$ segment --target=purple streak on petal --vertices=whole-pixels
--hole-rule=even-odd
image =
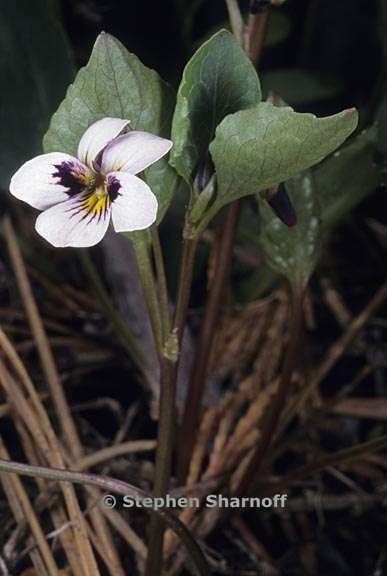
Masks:
[[[70,197],[76,195],[80,193],[84,190],[85,186],[84,174],[80,166],[73,161],[68,160],[55,165],[56,171],[52,174],[54,178],[59,178],[57,183],[67,188],[66,192]]]
[[[118,190],[122,187],[119,181],[116,177],[109,175],[108,174],[107,181],[107,188],[109,196],[111,202],[114,202],[120,194],[121,195]]]

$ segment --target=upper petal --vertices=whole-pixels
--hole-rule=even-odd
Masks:
[[[169,151],[173,144],[170,140],[165,139],[147,132],[139,131],[131,131],[115,139],[105,148],[102,155],[101,168],[104,173],[115,171],[125,171],[133,174],[137,174],[161,158]]]
[[[110,221],[110,203],[106,203],[102,209],[95,210],[96,203],[89,201],[92,195],[81,194],[77,196],[50,208],[41,213],[36,220],[35,227],[39,234],[55,247],[89,247],[95,245],[102,239],[106,232]]]
[[[91,174],[88,168],[82,164],[79,160],[65,153],[53,152],[54,153],[44,154],[36,157],[22,165],[12,177],[9,188],[11,193],[16,197],[36,208],[43,210],[65,200],[70,196],[79,193],[85,185]]]
[[[112,203],[112,220],[114,228],[116,232],[141,230],[149,227],[155,222],[158,208],[158,203],[155,196],[149,187],[144,181],[137,177],[128,173],[120,172],[113,172],[107,176],[108,189]]]
[[[95,122],[86,130],[81,139],[78,146],[78,158],[90,167],[93,167],[93,163],[97,158],[98,155],[109,142],[118,136],[129,126],[130,122],[126,119],[106,117]]]

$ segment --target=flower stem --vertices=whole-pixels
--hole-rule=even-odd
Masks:
[[[164,497],[168,492],[170,481],[175,428],[175,401],[176,379],[176,365],[168,359],[163,359],[161,367],[159,420],[157,444],[155,468],[155,480],[152,493],[154,497]],[[159,517],[153,515],[150,525],[148,539],[148,553],[145,574],[145,576],[157,576],[161,574],[162,564],[162,556],[163,538],[165,526]]]
[[[243,40],[243,32],[244,24],[243,20],[237,0],[225,0],[226,5],[228,12],[232,31],[238,42],[242,44]]]
[[[163,338],[162,323],[159,304],[158,295],[150,254],[150,249],[145,236],[140,232],[132,243],[136,258],[140,277],[143,288],[146,301],[156,347],[160,363],[161,363],[163,355]]]
[[[173,329],[176,334],[178,341],[180,347],[183,338],[188,308],[193,275],[194,264],[199,237],[194,239],[184,239],[182,250],[180,271],[176,304],[173,325]]]
[[[170,480],[175,428],[175,404],[178,361],[174,361],[164,356],[161,361],[161,367],[160,406],[158,435],[155,470],[155,482],[153,492],[155,497],[165,496],[169,488]],[[179,356],[188,307],[197,244],[197,240],[189,240],[185,239],[183,245],[181,259],[181,263],[177,298],[172,331],[170,335],[176,338]],[[148,548],[149,552],[146,565],[145,576],[158,576],[162,570],[162,557],[164,525],[160,519],[154,515],[151,521],[148,540],[150,544]]]
[[[152,327],[157,348],[160,366],[160,391],[158,431],[155,468],[155,478],[153,490],[153,497],[164,497],[168,491],[171,473],[175,414],[176,367],[174,362],[165,356],[166,348],[170,334],[170,327],[168,294],[161,246],[157,229],[153,227],[151,231],[152,244],[159,284],[157,292],[150,256],[149,248],[143,236],[133,243]],[[150,525],[148,545],[148,554],[145,572],[146,576],[157,576],[161,570],[164,527],[162,520],[157,516],[153,516]]]
[[[244,47],[246,52],[254,66],[258,65],[263,52],[264,44],[271,14],[270,8],[256,14],[250,14],[249,16],[247,25],[245,29],[244,42]]]
[[[162,328],[163,340],[165,341],[168,336],[170,328],[169,300],[167,283],[163,256],[158,229],[155,225],[151,227],[152,244],[157,276],[159,293],[160,297],[160,307]]]

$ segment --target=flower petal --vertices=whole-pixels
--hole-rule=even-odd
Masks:
[[[158,204],[157,199],[147,184],[142,180],[135,176],[128,173],[118,172],[112,172],[107,177],[108,189],[112,204],[112,220],[114,228],[116,232],[141,230],[149,227],[155,222],[157,214]]]
[[[171,141],[149,133],[140,131],[131,131],[128,133],[120,136],[112,141],[103,151],[101,165],[102,172],[106,173],[114,171],[124,171],[133,174],[137,174],[167,154],[173,144]]]
[[[94,123],[86,130],[81,139],[78,146],[78,158],[92,169],[93,167],[93,162],[97,160],[98,155],[110,141],[114,139],[122,133],[129,126],[130,122],[125,119],[105,117]]]
[[[67,154],[55,152],[54,153],[44,154],[36,157],[22,165],[12,177],[9,188],[11,193],[16,197],[36,208],[42,210],[46,209],[69,198],[69,196],[79,193],[86,184],[87,178],[91,176],[90,170],[77,159]]]
[[[56,205],[41,213],[38,217],[35,224],[36,231],[51,244],[56,247],[89,247],[95,245],[102,239],[106,232],[110,221],[110,205],[108,202],[104,210],[96,211],[90,210],[92,207],[88,201],[89,195],[81,194],[75,197]]]

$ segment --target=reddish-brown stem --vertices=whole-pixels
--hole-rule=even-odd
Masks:
[[[244,42],[245,50],[253,64],[256,66],[258,65],[263,51],[264,43],[268,26],[271,13],[269,9],[258,14],[250,15],[248,23],[246,28]]]
[[[223,233],[220,241],[216,269],[207,300],[199,337],[199,342],[196,353],[191,380],[187,396],[179,444],[179,478],[184,479],[187,473],[190,460],[195,441],[195,435],[200,415],[200,408],[207,374],[209,358],[215,330],[219,315],[223,290],[229,274],[232,257],[232,249],[236,227],[240,211],[240,202],[235,202],[230,208],[227,214]]]
[[[161,360],[160,403],[160,408],[159,427],[156,458],[156,471],[153,492],[153,497],[164,497],[168,491],[169,487],[174,440],[176,373],[176,364],[165,358]],[[150,523],[149,532],[148,553],[145,572],[145,576],[154,576],[161,572],[163,537],[165,526],[159,517],[153,516]]]
[[[189,302],[193,274],[194,264],[198,240],[199,239],[185,239],[183,243],[181,259],[181,265],[179,281],[179,286],[176,303],[175,312],[173,323],[173,329],[178,339],[179,346],[180,346],[183,338]]]

